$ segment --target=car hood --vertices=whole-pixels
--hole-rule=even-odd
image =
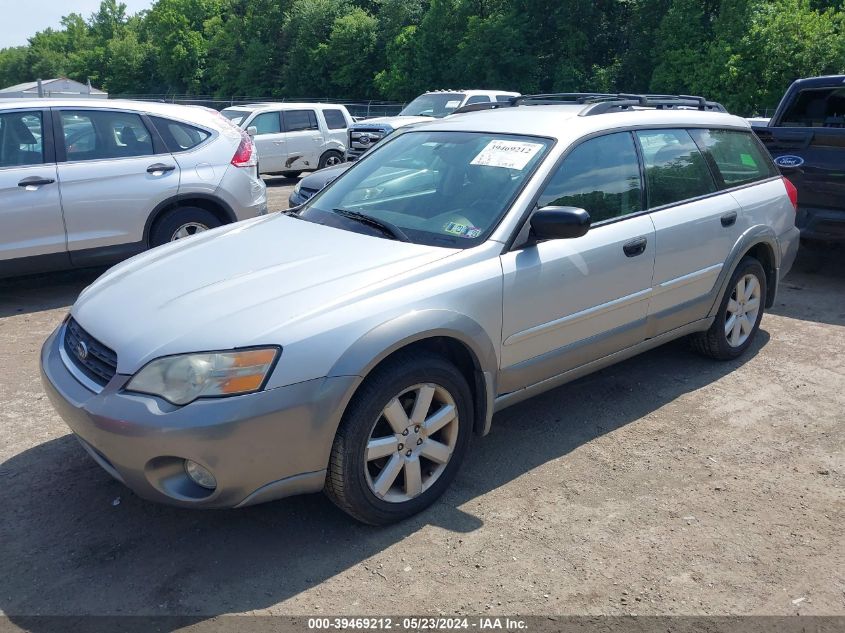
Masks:
[[[393,278],[425,274],[424,267],[460,251],[395,241],[320,225],[283,215],[272,215],[231,225],[155,249],[112,268],[81,294],[71,314],[90,334],[117,352],[119,373],[132,374],[150,360],[164,355],[266,344],[285,344],[278,332],[291,332],[294,324],[328,309],[341,309],[360,299],[383,291]]]
[[[354,129],[364,129],[370,127],[389,126],[395,129],[401,127],[415,123],[429,122],[437,120],[431,117],[417,116],[394,116],[390,117],[380,117],[369,119],[355,123],[352,127]]]
[[[302,178],[300,182],[301,186],[306,188],[320,190],[351,167],[355,163],[347,162],[324,168],[314,172]]]

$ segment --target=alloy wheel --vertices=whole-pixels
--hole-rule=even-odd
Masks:
[[[175,230],[171,237],[170,242],[188,237],[208,230],[206,225],[196,222],[190,222],[182,225]]]
[[[731,295],[727,305],[727,311],[725,319],[725,335],[730,347],[740,347],[746,342],[753,331],[760,311],[761,287],[757,277],[751,273],[740,278]]]
[[[400,503],[414,499],[431,487],[444,471],[451,458],[457,442],[459,429],[458,411],[453,398],[445,388],[432,383],[416,384],[401,392],[389,401],[374,424],[367,442],[364,468],[368,486],[377,497],[387,502]]]

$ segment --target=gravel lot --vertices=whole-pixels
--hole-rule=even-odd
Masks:
[[[205,617],[226,613],[377,614],[845,614],[845,310],[845,268],[841,251],[818,259],[802,255],[749,355],[737,362],[717,363],[692,355],[681,340],[497,414],[490,437],[474,440],[468,460],[450,491],[430,511],[399,525],[378,529],[355,524],[319,494],[236,511],[191,511],[155,505],[135,497],[89,459],[47,402],[38,379],[37,350],[77,296],[101,271],[64,273],[0,282],[0,610],[14,619],[26,614],[175,614]],[[292,181],[271,182],[271,209],[284,208]]]

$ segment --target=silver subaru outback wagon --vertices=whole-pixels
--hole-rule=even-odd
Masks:
[[[85,290],[41,351],[42,376],[50,399],[92,458],[109,473],[146,499],[199,508],[240,507],[290,495],[324,490],[339,507],[363,522],[381,524],[402,519],[430,505],[451,482],[465,456],[471,434],[488,434],[495,411],[673,339],[689,336],[696,350],[716,359],[733,359],[747,350],[796,255],[795,190],[777,171],[745,121],[702,99],[569,95],[520,100],[488,111],[469,112],[395,135],[300,207],[169,244],[114,267]]]
[[[74,267],[110,264],[149,248],[225,224],[267,213],[266,188],[257,173],[257,155],[251,139],[215,111],[182,105],[114,100],[93,103],[88,100],[7,100],[0,107],[0,277]]]

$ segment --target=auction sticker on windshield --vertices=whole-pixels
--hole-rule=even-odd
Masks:
[[[525,168],[529,161],[543,148],[543,144],[519,141],[500,140],[493,140],[471,161],[471,165],[479,165],[521,170]]]

